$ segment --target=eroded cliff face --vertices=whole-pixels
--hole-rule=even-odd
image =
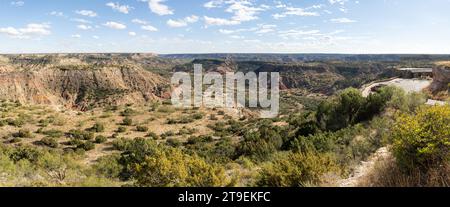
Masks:
[[[90,108],[107,104],[120,105],[128,103],[143,103],[152,100],[163,98],[168,94],[168,81],[160,76],[142,69],[141,67],[130,62],[118,62],[112,60],[108,63],[87,62],[83,59],[69,58],[56,58],[46,59],[33,57],[25,60],[20,60],[11,58],[8,60],[3,59],[0,63],[0,99],[6,99],[16,101],[23,103],[40,104],[61,105],[70,108],[85,110]]]
[[[433,69],[433,81],[430,87],[430,90],[434,93],[438,93],[440,92],[449,90],[450,76],[450,66],[449,62],[444,64],[437,64]]]

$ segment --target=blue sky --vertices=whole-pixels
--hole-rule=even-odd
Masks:
[[[213,53],[217,52],[266,53],[443,53],[450,54],[450,0],[194,0],[32,0],[0,0],[0,53],[46,53],[69,52],[142,52],[165,53]]]

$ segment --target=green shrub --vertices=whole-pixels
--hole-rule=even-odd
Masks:
[[[352,88],[347,89],[340,93],[337,98],[331,101],[325,101],[320,104],[319,105],[316,111],[316,120],[321,129],[331,131],[336,131],[358,123],[372,119],[376,115],[382,112],[394,96],[394,92],[388,87],[379,91],[379,92],[370,94],[367,98],[363,97],[359,90]]]
[[[118,133],[123,133],[127,131],[127,128],[123,126],[119,126],[117,130],[115,131]]]
[[[224,186],[228,184],[228,179],[226,178],[224,169],[216,165],[209,164],[201,158],[195,155],[189,155],[185,154],[180,150],[172,148],[156,148],[153,152],[145,155],[143,161],[132,165],[135,169],[132,177],[135,177],[137,186],[146,187],[176,187],[180,186],[189,187],[205,187]]]
[[[64,136],[64,132],[63,132],[59,130],[52,129],[52,130],[41,131],[40,133],[41,133],[51,138],[59,138],[63,136]]]
[[[58,143],[56,140],[56,139],[50,137],[46,137],[42,139],[41,142],[43,144],[46,146],[53,148],[57,148],[59,144]]]
[[[196,120],[198,120],[202,119],[204,115],[201,113],[196,113],[192,115],[192,118]]]
[[[42,119],[38,121],[40,127],[47,127],[50,123],[51,122],[47,119]]]
[[[188,128],[184,126],[182,129],[181,128],[177,134],[178,135],[190,135],[196,132],[197,130],[193,128]]]
[[[90,131],[100,133],[105,131],[105,127],[104,124],[100,123],[96,123],[87,131]]]
[[[19,138],[14,138],[12,139],[8,142],[12,144],[19,143],[23,140]]]
[[[187,141],[187,144],[192,145],[203,142],[207,142],[206,143],[214,141],[213,137],[209,136],[197,136],[199,137],[194,136],[193,137],[189,137]]]
[[[71,138],[82,140],[93,140],[94,138],[94,133],[90,132],[83,131],[79,130],[70,130],[67,134],[68,137]]]
[[[163,132],[165,133],[161,134],[161,138],[164,139],[169,138],[167,137],[175,136],[175,133],[172,131],[166,131],[168,132]]]
[[[82,150],[89,151],[95,149],[95,144],[93,142],[89,141],[86,141],[81,144],[76,147],[82,149],[84,149]]]
[[[141,132],[147,132],[149,130],[147,126],[137,126],[136,129],[136,131]]]
[[[182,145],[182,144],[179,140],[175,139],[167,139],[166,144],[173,147],[178,147]]]
[[[392,138],[393,136],[393,148],[394,154],[401,168],[405,169],[407,171],[412,171],[417,168],[425,172],[429,170],[429,169],[438,168],[449,164],[450,158],[450,105],[438,106],[420,108],[415,115],[407,114],[401,114],[397,116],[393,129]]]
[[[167,120],[167,124],[186,124],[194,122],[194,120],[192,116],[182,116],[182,117],[178,119],[174,119],[170,118]]]
[[[31,131],[23,129],[19,130],[17,133],[13,133],[12,136],[16,138],[32,138],[33,136],[31,132]]]
[[[115,150],[122,151],[126,150],[128,148],[130,141],[124,138],[120,138],[115,140],[112,142],[112,145]]]
[[[121,116],[131,116],[137,113],[132,109],[130,108],[126,108],[125,110],[121,112]]]
[[[237,156],[248,156],[256,160],[261,161],[266,160],[270,155],[278,150],[282,147],[283,143],[283,139],[280,134],[279,128],[268,124],[262,124],[257,131],[247,132],[244,136],[244,140],[238,145],[236,150]]]
[[[27,160],[33,163],[37,161],[42,155],[42,152],[36,148],[35,147],[27,146],[21,146],[14,148],[10,154],[10,159],[14,161],[15,162],[17,162],[21,160]]]
[[[338,172],[339,170],[333,157],[328,154],[317,154],[309,152],[303,153],[288,153],[279,155],[274,161],[264,166],[261,170],[257,183],[258,186],[267,187],[300,187],[321,185],[320,184],[323,180],[324,175],[329,172]]]
[[[175,112],[175,109],[171,108],[173,107],[167,106],[163,106],[159,107],[157,111],[161,113],[171,113]]]
[[[0,120],[0,127],[2,127],[8,124],[6,120]]]
[[[210,120],[213,120],[214,121],[219,119],[215,116],[217,115],[211,114],[210,116]]]
[[[102,135],[98,135],[95,139],[95,143],[99,144],[104,143],[108,140],[107,139],[106,137]]]
[[[21,127],[25,124],[25,120],[20,118],[14,119],[9,118],[5,121],[9,124],[8,125],[17,127]]]
[[[131,126],[133,124],[133,120],[132,119],[127,117],[128,118],[124,118],[122,124],[123,125],[127,126]]]
[[[104,156],[99,158],[95,164],[93,165],[93,169],[95,170],[98,175],[111,179],[118,178],[120,174],[123,169],[123,165],[120,165],[119,160],[120,156],[118,155],[107,155],[109,156]]]
[[[115,133],[110,136],[111,139],[115,139],[119,137],[119,134],[117,133]]]
[[[145,136],[154,140],[158,140],[160,138],[157,134],[153,132],[150,132]]]
[[[78,139],[72,139],[68,141],[67,144],[67,145],[78,146],[84,143],[82,142],[84,141],[82,141]]]
[[[150,107],[149,112],[153,112],[157,110],[160,105],[160,103],[159,102],[155,102],[153,103],[152,103]]]

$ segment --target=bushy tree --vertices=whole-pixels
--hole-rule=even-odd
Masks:
[[[316,120],[321,129],[331,131],[336,131],[361,122],[370,120],[375,116],[381,113],[388,105],[388,104],[396,100],[391,100],[394,95],[395,89],[389,87],[383,88],[379,91],[371,94],[367,97],[363,97],[360,91],[352,88],[344,90],[338,97],[330,101],[325,101],[321,103],[316,111]]]
[[[244,134],[244,140],[237,146],[236,150],[237,156],[248,156],[256,160],[262,161],[267,159],[270,155],[280,149],[283,145],[283,139],[280,133],[280,128],[273,126],[268,123],[264,123],[255,131],[250,131]]]
[[[349,88],[340,93],[336,99],[331,102],[324,102],[319,105],[317,112],[317,122],[321,124],[324,129],[331,130],[335,131],[346,127],[351,124],[355,123],[358,114],[362,108],[364,104],[364,98],[359,90],[353,88]]]

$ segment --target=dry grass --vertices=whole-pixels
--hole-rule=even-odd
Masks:
[[[391,157],[387,158],[389,159],[382,160],[376,163],[376,164],[372,171],[359,182],[357,186],[366,187],[450,187],[450,163],[437,169],[431,169],[425,173],[419,170],[415,170],[407,174],[403,172],[397,165],[395,159]]]

